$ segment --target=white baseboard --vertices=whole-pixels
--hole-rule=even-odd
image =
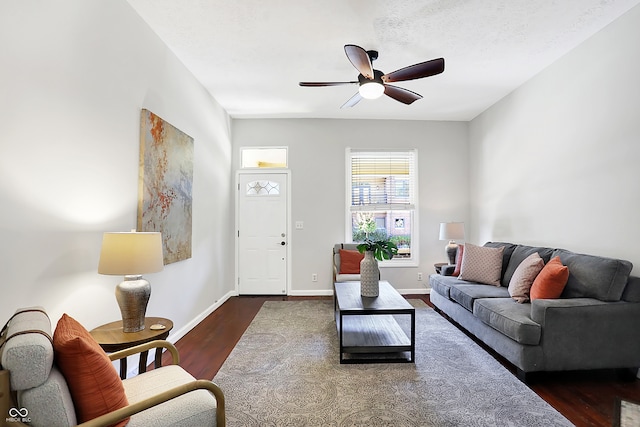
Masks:
[[[397,289],[398,292],[403,295],[410,294],[430,294],[430,289],[424,288],[418,288],[414,289]]]
[[[333,290],[329,290],[323,289],[325,290],[307,290],[299,291],[293,290],[289,292],[288,296],[332,296],[333,294]]]

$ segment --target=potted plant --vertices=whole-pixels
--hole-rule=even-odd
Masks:
[[[380,275],[378,265],[378,261],[387,260],[391,259],[396,255],[398,250],[396,245],[390,239],[378,240],[373,240],[366,238],[363,243],[359,244],[357,248],[360,253],[364,253],[365,255],[360,264],[360,269],[361,295],[367,297],[377,297],[379,294],[379,279]]]
[[[394,255],[397,255],[398,249],[395,243],[390,240],[373,240],[366,238],[364,242],[358,245],[357,248],[360,253],[365,253],[369,251],[373,252],[373,257],[379,261],[392,259]]]

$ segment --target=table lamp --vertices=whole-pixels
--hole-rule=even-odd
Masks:
[[[446,223],[440,223],[439,240],[447,240],[450,242],[444,247],[450,264],[455,264],[457,250],[458,246],[455,241],[464,239],[465,231],[463,222],[450,222]]]
[[[145,314],[151,291],[150,283],[143,278],[141,274],[157,272],[163,270],[163,255],[161,233],[157,232],[132,232],[104,232],[98,270],[98,274],[111,275],[124,275],[124,281],[117,285],[115,292],[122,316],[124,333],[143,331],[145,327]]]

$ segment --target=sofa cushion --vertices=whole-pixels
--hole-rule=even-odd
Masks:
[[[532,301],[538,299],[554,299],[560,297],[567,282],[569,275],[569,269],[562,264],[559,257],[553,257],[544,267],[533,282],[530,293],[530,297]]]
[[[520,344],[531,345],[538,345],[540,341],[542,329],[540,325],[531,319],[531,304],[517,304],[510,298],[484,298],[476,300],[474,307],[474,315],[484,323],[502,333]]]
[[[65,379],[57,368],[54,365],[47,380],[40,386],[17,392],[19,407],[28,408],[31,421],[28,425],[35,426],[77,426],[75,410],[69,389]]]
[[[508,298],[510,299],[507,288],[490,285],[476,284],[456,284],[451,286],[450,291],[450,299],[456,302],[471,312],[473,312],[474,301],[481,298]]]
[[[523,260],[524,261],[529,256],[534,253],[538,253],[542,260],[546,263],[550,260],[553,250],[552,248],[539,247],[535,247],[523,245],[517,245],[514,250],[510,258],[509,263],[502,278],[502,286],[509,286],[510,281],[515,271]]]
[[[336,282],[341,282],[360,281],[360,274],[337,274],[336,277]]]
[[[575,253],[561,249],[555,249],[553,256],[559,256],[562,263],[568,267],[570,274],[562,296],[568,298],[594,298],[604,301],[620,301],[633,266],[629,261]]]
[[[340,259],[339,274],[360,274],[360,263],[364,257],[364,255],[358,251],[341,249],[339,251]]]
[[[67,381],[72,395],[78,419],[81,423],[128,405],[128,403],[121,380],[109,358],[85,328],[79,322],[65,314],[58,322],[53,339],[56,362]],[[127,419],[115,425],[122,426],[126,425]]]
[[[438,274],[432,274],[429,279],[431,289],[446,298],[451,300],[450,293],[451,286],[456,285],[468,285],[469,283],[458,278],[454,276],[445,276]]]
[[[180,426],[191,426],[195,427],[208,426],[214,426],[216,418],[216,401],[212,394],[206,390],[196,390],[131,416],[128,427],[151,426],[157,427]],[[123,380],[123,384],[129,401],[132,404],[195,380],[190,374],[177,365],[169,365]]]
[[[500,276],[502,268],[503,254],[504,247],[496,248],[482,247],[467,243],[464,250],[461,269],[459,278],[466,281],[476,282],[491,285],[500,286]]]
[[[47,380],[53,365],[54,353],[51,338],[51,325],[50,320],[42,307],[19,308],[8,323],[6,333],[7,340],[2,351],[1,365],[11,373],[11,389],[15,391],[36,387],[42,384]],[[40,331],[41,333],[23,333],[26,331]],[[24,362],[29,359],[29,363]]]
[[[515,244],[503,242],[488,242],[483,246],[487,247],[498,248],[503,247],[503,260],[502,264],[501,277],[503,277],[506,269],[508,265],[512,254],[517,245]]]
[[[544,262],[537,252],[534,252],[522,261],[512,276],[508,286],[509,293],[514,300],[519,303],[523,303],[529,301],[530,297],[530,289],[535,279],[544,266]]]
[[[621,298],[622,300],[630,302],[640,302],[640,277],[633,276],[629,276],[628,280]]]

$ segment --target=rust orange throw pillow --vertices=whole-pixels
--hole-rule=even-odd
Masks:
[[[128,405],[122,382],[112,363],[106,354],[85,328],[73,318],[64,314],[58,323],[54,334],[53,341],[56,363],[67,381],[73,400],[79,422],[85,422],[112,411]],[[128,418],[114,425],[119,427],[124,425],[128,422]]]
[[[532,301],[536,299],[551,299],[560,297],[567,282],[569,275],[569,269],[561,263],[560,259],[557,255],[545,265],[536,278],[533,283],[530,292],[530,298]]]
[[[358,251],[354,250],[347,250],[339,249],[340,259],[340,269],[339,274],[360,274],[360,261],[364,258],[364,254],[362,254]]]

